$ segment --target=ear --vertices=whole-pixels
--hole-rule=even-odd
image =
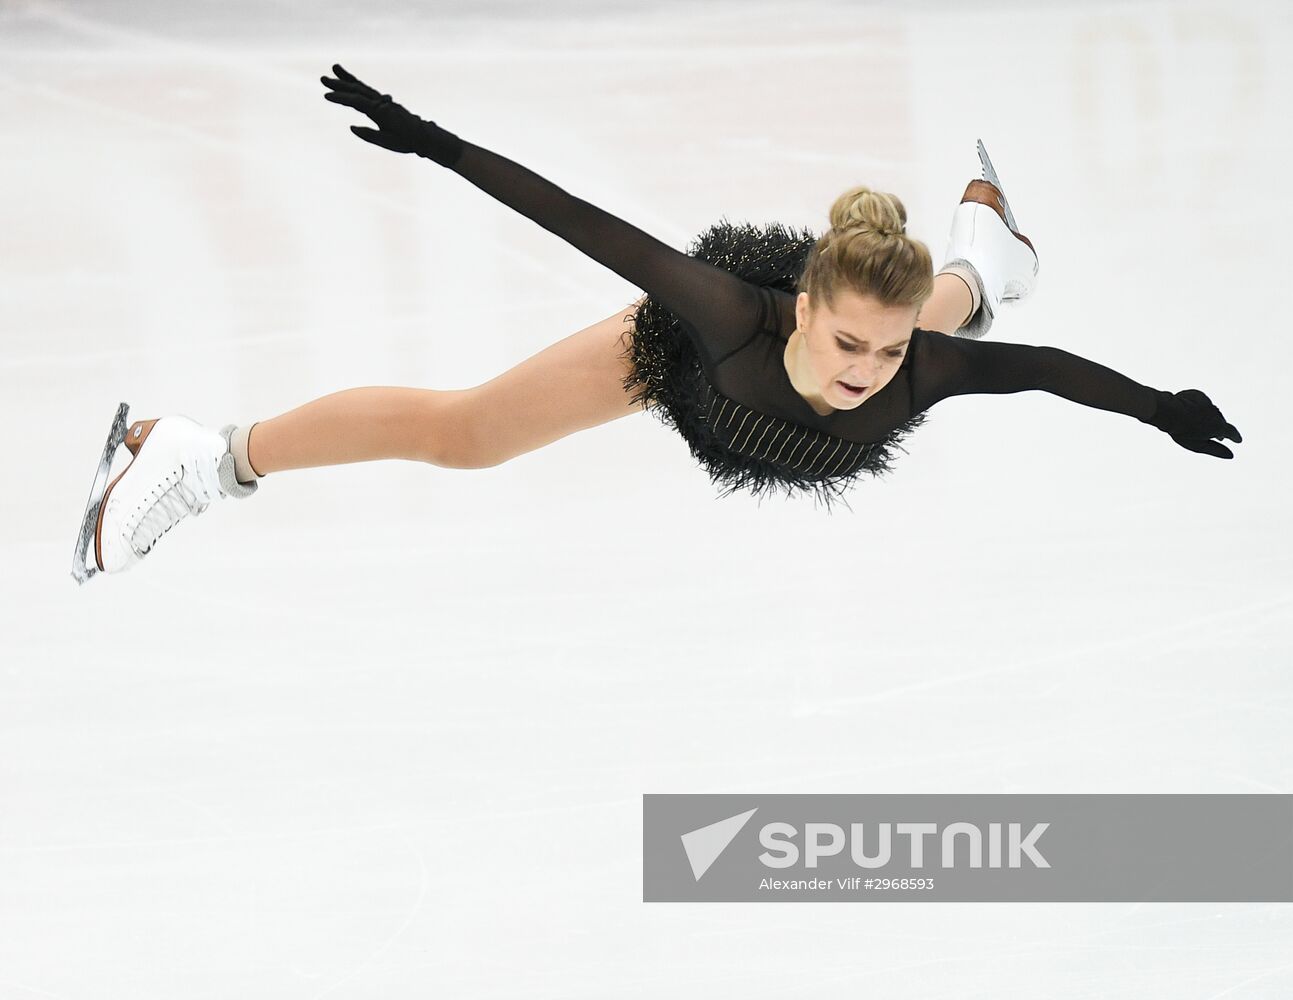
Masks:
[[[797,326],[801,330],[805,330],[808,325],[810,313],[809,304],[809,295],[805,292],[800,292],[797,297],[795,310]]]

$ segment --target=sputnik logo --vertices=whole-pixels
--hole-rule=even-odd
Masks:
[[[731,842],[757,810],[756,808],[681,835],[681,841],[691,866],[695,880],[698,882]]]

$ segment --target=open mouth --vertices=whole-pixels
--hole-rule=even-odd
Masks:
[[[856,386],[838,379],[836,383],[846,395],[853,398],[860,398],[867,390],[868,386]]]

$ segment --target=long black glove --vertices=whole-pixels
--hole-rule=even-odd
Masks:
[[[1164,391],[1157,391],[1158,402],[1155,414],[1148,422],[1169,435],[1178,445],[1191,451],[1226,459],[1234,458],[1233,451],[1213,438],[1224,438],[1239,444],[1243,439],[1235,426],[1227,422],[1222,414],[1205,393],[1196,388],[1173,393]]]
[[[432,121],[423,120],[392,100],[391,96],[381,94],[349,73],[337,63],[332,67],[337,78],[321,77],[321,82],[330,90],[323,95],[327,100],[357,109],[379,126],[380,130],[351,125],[351,131],[362,139],[395,152],[412,153],[431,159],[444,166],[451,168],[461,154],[462,142],[457,136],[439,127]]]

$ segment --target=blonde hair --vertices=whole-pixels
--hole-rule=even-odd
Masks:
[[[831,228],[818,239],[809,256],[799,283],[799,291],[808,292],[812,306],[822,302],[829,306],[840,289],[848,289],[860,295],[876,298],[884,305],[921,305],[932,295],[934,286],[931,255],[924,243],[905,234],[907,215],[902,202],[893,195],[858,186],[840,194],[830,210]]]

